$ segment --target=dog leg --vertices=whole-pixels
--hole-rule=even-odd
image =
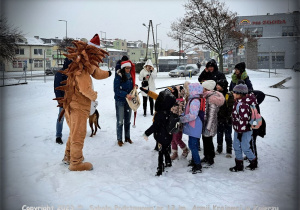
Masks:
[[[89,119],[89,124],[92,131],[91,135],[89,136],[92,137],[94,132],[92,119],[90,117]]]

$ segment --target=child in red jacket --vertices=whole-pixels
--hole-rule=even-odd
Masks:
[[[243,84],[239,84],[234,87],[233,91],[235,100],[236,100],[233,108],[232,117],[234,133],[234,139],[233,146],[235,153],[236,158],[235,159],[236,165],[228,170],[234,172],[243,171],[244,168],[243,163],[243,156],[242,151],[245,154],[250,162],[250,165],[247,166],[246,169],[255,170],[257,167],[257,159],[250,148],[250,144],[252,133],[251,124],[250,126],[251,112],[250,105],[256,105],[256,99],[254,95],[248,95],[248,90],[247,86]]]

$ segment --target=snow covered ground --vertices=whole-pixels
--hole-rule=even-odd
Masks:
[[[272,74],[270,79],[268,73],[247,70],[254,88],[279,97],[282,101],[278,102],[275,98],[267,97],[261,106],[261,112],[267,123],[267,134],[264,139],[258,138],[257,143],[259,158],[259,170],[236,173],[229,172],[228,168],[234,165],[234,159],[225,158],[225,154],[216,156],[214,168],[204,169],[202,174],[194,175],[188,172],[187,159],[181,159],[173,162],[173,166],[162,177],[155,177],[157,162],[157,153],[153,150],[155,143],[152,135],[147,143],[142,137],[143,132],[151,125],[152,119],[150,115],[142,117],[142,107],[138,110],[136,128],[131,128],[132,145],[126,144],[121,148],[117,146],[116,135],[113,83],[114,76],[104,80],[94,82],[95,89],[98,93],[101,130],[93,138],[89,137],[91,131],[89,126],[84,148],[85,159],[94,165],[94,170],[86,172],[70,172],[67,166],[61,162],[64,154],[65,145],[59,145],[55,143],[55,127],[58,111],[54,97],[52,77],[47,77],[47,83],[41,78],[36,78],[27,85],[12,86],[2,88],[3,93],[2,97],[4,106],[2,120],[3,132],[2,147],[2,163],[4,179],[2,190],[4,194],[5,210],[22,209],[22,205],[31,206],[53,206],[70,205],[77,209],[93,209],[123,207],[161,207],[179,209],[180,206],[189,209],[196,207],[237,207],[274,206],[283,209],[295,209],[297,170],[297,139],[296,135],[297,127],[296,117],[297,89],[300,74],[289,70],[277,70],[278,74]],[[165,73],[158,73],[157,87],[176,84],[184,83],[185,78],[171,78]],[[268,87],[289,76],[294,78],[285,84],[288,89],[273,89]],[[66,142],[69,130],[65,122],[62,141]],[[197,76],[187,80],[197,82]],[[183,139],[187,143],[188,138],[184,135]],[[213,139],[216,147],[216,138]]]

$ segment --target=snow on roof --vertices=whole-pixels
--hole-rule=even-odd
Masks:
[[[198,53],[194,51],[191,51],[186,53],[187,55],[198,54]]]
[[[45,44],[43,40],[39,38],[40,39],[38,39],[34,37],[24,37],[22,40],[25,42],[17,42],[17,44],[22,45],[28,45],[43,46],[51,46],[54,44],[48,43]]]
[[[188,59],[186,57],[184,58],[181,56],[161,56],[157,58],[162,60],[165,59],[178,59],[176,60],[183,59]]]
[[[127,52],[125,51],[112,48],[107,48],[107,51],[110,52]]]

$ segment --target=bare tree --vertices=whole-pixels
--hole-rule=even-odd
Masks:
[[[14,28],[8,24],[7,19],[3,17],[0,17],[0,60],[2,61],[6,60],[7,61],[13,61],[15,57],[16,51],[17,47],[18,49],[17,41],[21,36],[21,32],[16,28]]]
[[[193,46],[202,45],[206,49],[208,49],[218,54],[220,70],[223,70],[223,55],[226,50],[234,49],[243,44],[245,39],[249,42],[256,41],[247,34],[243,34],[236,25],[237,21],[236,19],[237,15],[236,13],[230,11],[225,4],[218,1],[209,2],[205,2],[201,0],[189,0],[184,6],[186,11],[183,19],[181,17],[171,24],[171,32],[168,33],[169,36],[176,40],[180,39],[184,41],[185,45],[189,47]]]
[[[73,47],[75,46],[71,43],[75,40],[72,38],[64,38],[58,45],[60,50],[67,52],[65,51],[67,51],[67,47]]]

